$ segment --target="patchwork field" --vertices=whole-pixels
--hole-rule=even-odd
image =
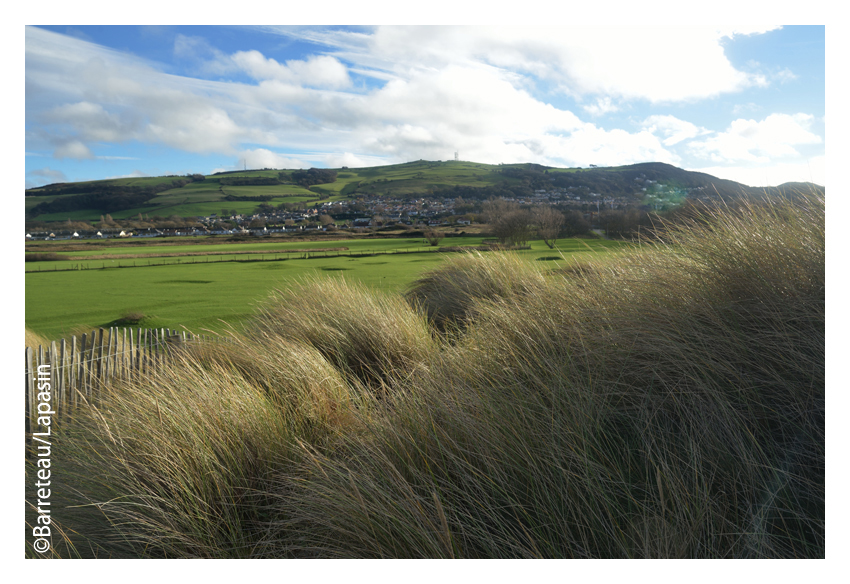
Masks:
[[[519,179],[499,173],[502,166],[467,162],[421,160],[396,165],[351,169],[338,169],[336,180],[331,183],[315,185],[310,189],[294,184],[243,186],[233,186],[226,184],[228,180],[243,178],[278,178],[279,170],[257,170],[208,176],[202,181],[163,191],[142,206],[112,213],[113,218],[122,219],[142,213],[152,216],[195,216],[221,212],[224,208],[242,213],[253,212],[259,201],[227,201],[227,195],[242,197],[271,196],[270,204],[343,200],[356,190],[364,196],[427,194],[431,190],[454,186],[484,187],[499,184],[517,184]],[[155,187],[182,177],[146,177],[92,182],[93,187],[105,184],[132,187]],[[102,213],[92,209],[41,214],[37,217],[42,221],[97,220]],[[26,209],[28,213],[38,204],[73,195],[26,196]],[[570,172],[575,169],[558,169],[562,172]],[[505,165],[518,167],[523,165]]]

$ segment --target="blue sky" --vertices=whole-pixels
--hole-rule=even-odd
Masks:
[[[26,186],[124,176],[203,173],[243,168],[359,167],[421,159],[448,160],[458,151],[460,159],[488,163],[533,162],[553,166],[615,165],[659,161],[760,187],[803,180],[825,184],[825,28],[821,26],[451,26],[288,26],[27,26],[25,29]]]

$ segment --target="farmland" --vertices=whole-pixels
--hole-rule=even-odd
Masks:
[[[311,275],[340,277],[388,292],[402,291],[425,270],[434,267],[455,254],[435,252],[419,239],[371,239],[357,240],[191,245],[121,246],[60,253],[75,259],[28,264],[26,279],[26,327],[47,337],[54,338],[116,322],[127,310],[146,314],[145,326],[184,327],[197,332],[202,329],[224,332],[228,323],[237,325],[252,315],[273,289],[283,287]],[[571,259],[597,255],[627,244],[601,240],[564,239],[558,242],[559,253],[549,249],[539,241],[532,241],[531,250],[516,252],[530,261],[549,267],[562,266]],[[481,237],[458,237],[443,240],[443,247],[481,245]],[[202,253],[206,255],[166,256],[171,253]],[[111,255],[120,259],[106,259]]]
[[[225,207],[238,213],[249,213],[257,206],[257,202],[234,199],[240,197],[267,197],[270,204],[336,201],[347,198],[356,193],[362,196],[410,194],[424,194],[434,189],[457,185],[478,187],[491,186],[506,179],[498,173],[499,166],[466,162],[449,163],[420,161],[377,168],[339,169],[334,182],[306,188],[283,180],[281,184],[240,186],[227,183],[241,179],[277,179],[280,171],[258,170],[206,176],[203,180],[160,191],[142,206],[116,211],[111,214],[118,220],[139,214],[170,216],[194,216],[218,213]],[[93,188],[116,187],[150,188],[167,186],[181,177],[146,177],[148,178],[118,179],[88,183],[74,183],[76,189],[83,193],[88,184]],[[99,208],[38,214],[40,221],[95,220],[103,213]],[[52,194],[51,187],[27,191],[26,210],[28,214],[40,203],[76,196],[71,194]],[[517,179],[508,179],[509,182],[518,183]]]

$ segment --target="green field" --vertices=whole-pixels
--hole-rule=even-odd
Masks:
[[[455,254],[433,252],[418,239],[383,239],[307,242],[125,247],[66,253],[73,256],[117,254],[145,254],[142,259],[93,260],[27,263],[26,280],[26,327],[49,338],[57,338],[83,329],[109,325],[128,311],[140,312],[148,316],[141,326],[178,328],[182,325],[195,332],[204,329],[224,331],[228,323],[238,324],[245,321],[272,290],[311,275],[341,277],[391,292],[403,291],[417,276]],[[559,252],[548,249],[540,240],[531,242],[531,250],[517,252],[530,261],[542,261],[547,268],[562,266],[573,258],[599,254],[625,245],[610,241],[566,239],[559,242]],[[316,252],[305,259],[304,254],[273,254],[273,250],[326,248],[347,246],[349,254],[375,253],[380,255],[353,257],[349,255],[334,256],[334,252]],[[269,251],[268,255],[236,255],[189,257],[156,257],[164,253],[237,251]],[[444,238],[444,246],[479,245],[481,238]],[[394,251],[417,252],[421,253],[387,253]]]

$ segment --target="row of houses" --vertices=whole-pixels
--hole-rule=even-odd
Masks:
[[[313,224],[299,225],[268,227],[249,229],[242,227],[230,229],[213,229],[201,228],[179,229],[146,229],[133,231],[123,230],[101,230],[90,232],[36,231],[26,233],[26,241],[45,240],[71,240],[123,238],[143,238],[168,237],[219,235],[267,235],[273,233],[289,233],[319,231],[325,231],[336,226],[332,224],[326,226]]]

